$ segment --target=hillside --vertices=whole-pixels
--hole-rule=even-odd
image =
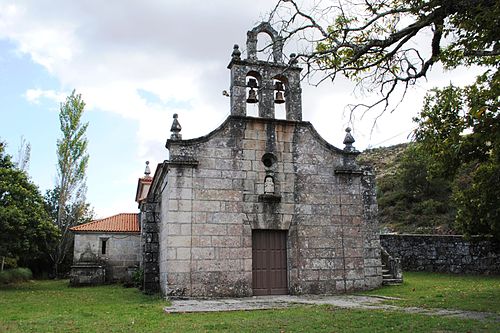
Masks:
[[[377,181],[389,175],[394,175],[400,164],[402,156],[409,144],[408,143],[404,143],[386,147],[382,147],[364,150],[358,158],[358,163],[372,165],[374,169],[376,176]]]
[[[379,221],[382,232],[412,233],[427,234],[447,234],[454,233],[453,226],[455,213],[451,196],[451,183],[445,179],[439,178],[430,178],[428,174],[427,161],[428,157],[416,152],[414,144],[405,143],[392,146],[366,150],[358,157],[358,163],[372,165],[376,174],[377,190],[377,199],[379,207]]]

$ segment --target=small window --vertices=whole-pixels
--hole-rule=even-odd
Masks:
[[[100,239],[101,241],[101,254],[104,255],[107,253],[107,244],[108,238],[102,238]]]
[[[266,168],[270,168],[275,164],[277,160],[275,155],[271,153],[265,153],[262,157],[262,159],[261,159],[263,163]]]

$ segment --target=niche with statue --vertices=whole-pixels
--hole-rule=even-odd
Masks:
[[[276,181],[276,174],[275,170],[276,162],[276,156],[271,153],[265,153],[262,158],[262,162],[264,165],[266,171],[263,184],[263,193],[259,194],[259,202],[281,202],[281,196],[279,192],[279,187]]]

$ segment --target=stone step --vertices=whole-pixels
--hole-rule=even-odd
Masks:
[[[402,279],[397,279],[391,278],[393,279],[383,279],[382,284],[385,285],[401,285],[403,283]]]

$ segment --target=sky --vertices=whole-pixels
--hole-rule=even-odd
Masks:
[[[89,123],[87,134],[90,159],[87,171],[87,201],[93,206],[97,217],[101,218],[123,212],[138,212],[137,205],[134,201],[137,181],[143,174],[146,160],[150,161],[153,171],[158,163],[168,158],[165,142],[169,136],[173,113],[178,113],[184,139],[193,138],[207,134],[223,122],[229,114],[229,98],[222,95],[222,90],[229,90],[229,73],[227,69],[233,45],[238,43],[245,57],[246,32],[265,19],[274,5],[271,0],[214,0],[208,1],[178,0],[106,1],[22,0],[18,1],[0,0],[0,139],[7,142],[7,152],[15,157],[22,138],[31,144],[31,156],[28,173],[43,193],[54,187],[56,178],[56,142],[60,135],[58,114],[60,105],[74,88],[81,95],[86,104],[83,120]],[[420,110],[425,91],[431,87],[447,85],[450,81],[469,82],[473,76],[466,71],[445,72],[435,67],[428,80],[414,86],[395,112],[383,114],[374,125],[378,112],[356,115],[355,123],[350,123],[346,106],[364,97],[353,91],[353,84],[341,78],[333,82],[327,81],[317,87],[307,80],[302,83],[303,119],[312,123],[323,138],[341,148],[347,125],[353,126],[354,146],[359,150],[405,142],[414,126],[411,120]],[[294,44],[285,47],[293,53]]]

